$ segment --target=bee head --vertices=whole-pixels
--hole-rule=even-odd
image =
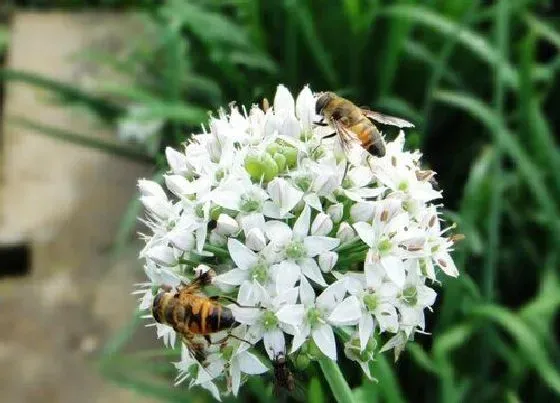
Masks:
[[[316,93],[316,102],[315,106],[316,112],[317,115],[322,114],[321,113],[325,107],[335,96],[335,94],[327,91],[328,92],[320,92]]]

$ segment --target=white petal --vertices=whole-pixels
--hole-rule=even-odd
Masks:
[[[307,339],[309,335],[311,330],[309,324],[305,324],[298,329],[299,331],[295,334],[293,339],[292,342],[292,346],[290,352],[292,353],[299,349],[301,346]]]
[[[353,205],[350,210],[350,216],[354,222],[363,221],[368,222],[372,220],[375,209],[375,204],[372,202],[360,202]]]
[[[303,196],[303,200],[307,203],[306,204],[312,207],[316,210],[318,211],[322,211],[322,207],[320,199],[316,193],[308,193]]]
[[[228,250],[233,261],[236,263],[237,267],[243,270],[247,270],[254,266],[258,261],[258,256],[252,251],[236,239],[229,238],[228,243]]]
[[[316,301],[317,308],[318,307],[328,311],[332,310],[336,305],[342,301],[346,293],[346,285],[344,280],[339,280],[328,286],[317,298]]]
[[[296,264],[290,261],[284,261],[280,263],[271,267],[272,275],[276,284],[276,288],[279,293],[287,289],[294,287],[296,281],[300,278],[301,272],[300,267]]]
[[[303,195],[303,192],[292,185],[282,178],[276,178],[267,185],[267,190],[272,200],[279,206],[281,214],[285,214],[294,208],[296,204],[300,201]]]
[[[237,360],[233,360],[230,364],[230,369],[232,393],[236,396],[237,396],[239,390],[241,378],[241,373],[239,364]]]
[[[324,273],[329,272],[332,270],[336,263],[338,259],[338,255],[336,252],[330,251],[325,251],[320,254],[318,259],[319,261],[319,266]]]
[[[170,243],[176,248],[185,251],[190,251],[194,249],[195,245],[195,239],[193,233],[181,228],[174,229],[170,231],[167,235]]]
[[[368,287],[376,290],[380,287],[383,280],[384,273],[384,269],[380,266],[378,258],[376,252],[370,249],[366,255],[366,259],[364,263],[364,270],[366,277],[366,283]]]
[[[301,240],[307,236],[309,230],[311,214],[310,206],[306,205],[296,221],[293,228],[293,239],[297,240]]]
[[[257,357],[252,354],[248,352],[243,352],[236,357],[238,361],[240,370],[245,373],[250,374],[259,374],[268,371],[268,369]]]
[[[252,325],[258,321],[262,314],[262,310],[258,308],[246,308],[240,307],[235,304],[227,305],[231,310],[234,317],[237,322],[244,324]]]
[[[429,287],[425,286],[420,286],[416,289],[418,290],[417,299],[417,305],[424,307],[426,307],[430,306],[434,304],[437,296],[437,294],[434,290]]]
[[[296,303],[299,291],[298,287],[293,287],[283,291],[283,292],[273,298],[272,297],[271,305],[275,307],[281,306],[285,304],[294,304]]]
[[[263,213],[254,212],[256,213],[242,214],[238,215],[238,219],[241,227],[245,232],[247,234],[251,229],[256,228],[261,229],[263,232],[265,228],[265,219]]]
[[[256,306],[261,300],[262,294],[261,296],[260,288],[251,281],[246,281],[240,285],[238,294],[237,301],[240,305],[247,306]]]
[[[460,274],[453,260],[449,254],[445,252],[446,253],[440,253],[434,256],[434,260],[437,264],[442,270],[445,274],[454,277],[456,277]]]
[[[173,266],[177,260],[175,256],[172,248],[165,246],[161,245],[159,246],[155,246],[148,249],[145,254],[148,258],[152,259],[156,264],[166,266]]]
[[[312,127],[314,116],[315,118],[315,98],[312,93],[312,92],[308,86],[305,86],[298,96],[296,100],[296,112],[297,116],[300,120],[305,130]]]
[[[138,180],[138,187],[140,192],[142,196],[154,196],[158,198],[163,200],[167,200],[167,197],[161,185],[153,181],[142,179]]]
[[[166,147],[165,152],[166,157],[168,164],[173,172],[177,174],[181,174],[185,172],[187,168],[186,159],[185,154],[179,152],[170,147]]]
[[[339,326],[353,325],[358,323],[361,317],[361,308],[359,300],[356,296],[351,296],[344,299],[341,303],[337,305],[328,317],[328,321],[333,324]]]
[[[286,114],[282,122],[280,129],[280,136],[285,137],[300,138],[299,137],[301,130],[300,124],[296,118],[293,114]]]
[[[370,247],[374,247],[373,246],[375,239],[375,233],[372,226],[365,222],[361,221],[352,225],[357,232],[360,239]]]
[[[385,256],[380,258],[380,262],[390,280],[394,282],[398,287],[403,287],[405,283],[406,275],[404,265],[401,259],[393,256]]]
[[[286,223],[278,221],[267,221],[266,224],[266,235],[271,241],[273,243],[282,247],[292,240],[292,231]]]
[[[281,112],[289,113],[290,114],[294,114],[295,110],[295,102],[292,95],[288,89],[284,85],[280,84],[277,89],[274,99],[274,113],[278,115]]]
[[[235,219],[226,214],[221,213],[218,217],[216,231],[221,235],[227,236],[229,235],[236,234],[239,230],[239,225]]]
[[[318,255],[323,252],[336,248],[340,243],[340,239],[321,236],[308,236],[303,241],[306,251],[308,257],[313,257]]]
[[[337,203],[328,207],[327,212],[331,218],[333,222],[337,223],[341,221],[343,216],[343,211],[344,211],[342,203]]]
[[[276,315],[279,320],[284,323],[295,327],[298,328],[303,320],[304,310],[304,306],[301,304],[288,304],[283,306],[277,311]]]
[[[364,313],[361,318],[359,324],[359,328],[360,348],[362,352],[365,349],[370,338],[373,332],[374,324],[372,316],[368,313]]]
[[[265,332],[263,338],[265,348],[271,360],[274,360],[277,355],[286,351],[284,333],[279,329],[275,329],[270,331]]]
[[[326,236],[330,233],[333,228],[333,222],[330,217],[330,216],[324,213],[319,213],[315,218],[311,226],[311,234],[315,236]]]
[[[213,281],[218,285],[222,284],[229,285],[239,285],[249,278],[249,271],[236,268],[229,271],[223,274],[216,276]]]
[[[194,193],[194,187],[190,183],[184,176],[180,175],[165,175],[164,177],[166,186],[171,192],[178,196],[181,196]]]
[[[341,222],[338,230],[336,234],[336,238],[340,240],[341,243],[347,242],[351,240],[355,237],[355,232],[352,228],[349,223],[345,222]]]
[[[313,329],[311,333],[312,337],[316,344],[319,349],[326,355],[333,360],[336,361],[337,357],[336,350],[336,345],[335,341],[334,334],[331,327],[327,324],[321,324]]]
[[[261,251],[266,245],[266,240],[264,232],[259,228],[251,228],[246,234],[246,246],[251,249],[255,251]]]
[[[327,285],[324,279],[319,267],[313,258],[303,258],[305,259],[300,259],[298,263],[301,268],[303,274],[307,277],[312,280],[316,283],[322,286],[326,286]]]
[[[300,299],[302,303],[305,307],[309,307],[314,305],[315,299],[315,293],[313,289],[307,280],[304,276],[302,276],[300,282],[300,288],[299,286],[300,294]]]
[[[239,192],[230,191],[222,190],[213,190],[210,197],[213,202],[224,208],[238,211],[240,208],[240,196]]]

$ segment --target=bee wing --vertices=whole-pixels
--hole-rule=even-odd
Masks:
[[[353,143],[359,144],[359,141],[355,135],[349,130],[342,125],[339,121],[332,119],[332,125],[337,133],[344,151],[347,155],[350,151]]]
[[[361,109],[362,113],[367,117],[374,120],[379,123],[387,125],[395,126],[400,128],[413,127],[415,126],[413,124],[404,119],[388,115],[385,115],[379,112],[374,111],[362,108]]]

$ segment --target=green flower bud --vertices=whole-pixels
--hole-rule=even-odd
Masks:
[[[301,353],[297,355],[297,356],[294,363],[295,367],[298,371],[303,371],[307,369],[311,361],[308,355],[304,353]]]
[[[280,172],[282,172],[285,170],[286,166],[286,157],[283,155],[279,153],[277,153],[273,155],[274,160],[276,163]]]
[[[254,155],[247,155],[245,159],[245,168],[248,173],[252,179],[257,181],[261,178],[263,174],[265,169],[264,164],[258,156]]]
[[[280,145],[276,143],[270,143],[266,148],[267,153],[268,153],[271,155],[273,155],[279,152],[280,148]]]
[[[289,146],[287,147],[282,148],[281,153],[286,157],[286,161],[288,168],[292,168],[296,167],[297,163],[297,156],[298,154],[297,149]]]
[[[265,154],[262,158],[262,161],[264,165],[264,178],[265,182],[268,182],[278,175],[279,170],[278,166],[273,158],[269,154]]]

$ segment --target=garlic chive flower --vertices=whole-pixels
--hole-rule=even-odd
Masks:
[[[246,380],[269,370],[280,353],[297,368],[307,367],[313,359],[355,360],[370,378],[370,364],[379,353],[392,349],[397,356],[417,333],[426,333],[425,316],[438,297],[433,285],[444,275],[455,277],[459,274],[451,256],[454,242],[440,216],[442,192],[433,188],[430,178],[435,174],[420,167],[420,153],[406,151],[403,131],[392,141],[387,141],[385,157],[373,157],[357,145],[346,155],[337,136],[322,139],[331,130],[316,124],[315,94],[306,86],[295,99],[285,86],[279,85],[271,108],[229,106],[229,110],[220,110],[198,134],[194,134],[181,149],[166,148],[165,154],[169,168],[161,184],[145,179],[139,180],[140,199],[146,210],[144,221],[149,233],[141,235],[146,244],[140,252],[148,281],[137,286],[140,310],[150,311],[156,292],[190,283],[196,276],[211,269],[213,274],[211,292],[224,297],[218,300],[231,310],[236,323],[231,329],[210,335],[213,343],[200,336],[194,336],[199,350],[195,355],[183,342],[175,384],[207,389],[217,400],[229,393],[236,395]],[[183,340],[169,325],[152,323],[167,347]],[[345,348],[337,352],[337,343]]]

